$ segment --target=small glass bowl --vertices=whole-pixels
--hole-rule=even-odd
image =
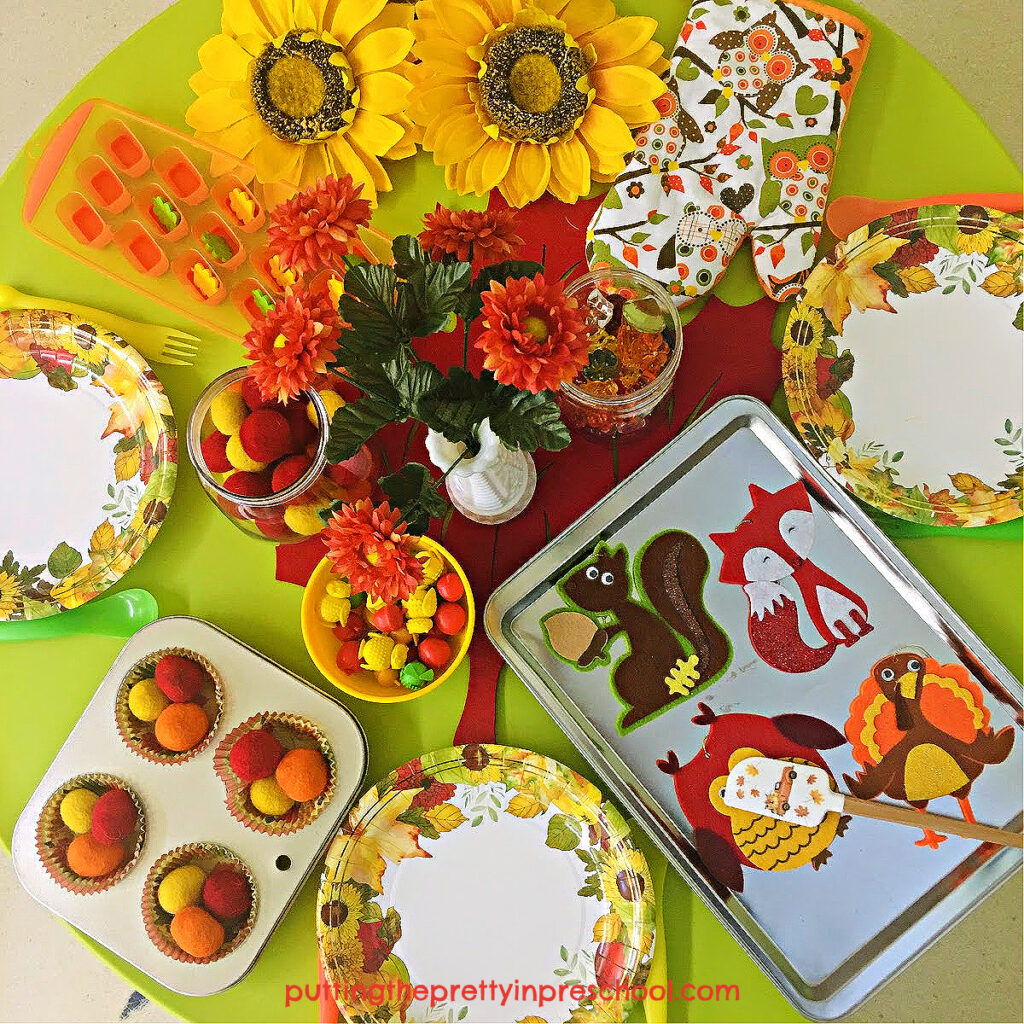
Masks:
[[[336,483],[328,474],[329,465],[327,455],[329,416],[322,397],[314,390],[303,391],[298,400],[313,403],[318,423],[315,450],[309,449],[310,465],[303,475],[287,488],[264,497],[251,497],[234,494],[223,485],[226,474],[216,473],[208,467],[202,452],[202,441],[213,429],[209,414],[212,403],[225,390],[239,390],[248,371],[246,367],[240,367],[226,372],[211,382],[198,398],[190,416],[187,433],[187,446],[189,457],[209,498],[234,525],[249,535],[278,544],[300,542],[317,533],[318,510],[337,500],[349,500],[352,496],[348,489]]]
[[[681,359],[683,344],[682,329],[678,313],[669,293],[654,279],[640,272],[621,269],[599,269],[581,276],[570,285],[566,294],[576,298],[581,307],[593,309],[603,296],[621,294],[628,300],[654,300],[666,323],[661,333],[669,348],[668,360],[656,377],[635,391],[611,397],[602,397],[589,393],[575,381],[561,385],[558,398],[564,421],[570,428],[601,438],[637,433],[648,425],[651,414],[670,390]],[[600,330],[596,311],[591,314],[592,331]]]

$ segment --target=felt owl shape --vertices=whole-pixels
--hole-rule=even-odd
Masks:
[[[777,142],[762,140],[762,155],[765,180],[761,190],[758,209],[762,217],[781,210],[796,223],[822,217],[835,156],[835,138],[830,135],[810,135]]]
[[[774,9],[745,31],[735,30],[721,32],[709,39],[711,44],[721,50],[715,77],[738,95],[753,98],[753,105],[759,114],[765,114],[777,103],[785,85],[808,70],[810,65],[801,59],[797,49],[778,23],[778,13]]]
[[[766,294],[781,302],[797,294],[813,264],[842,126],[868,49],[869,31],[857,18],[816,3],[717,0],[714,6],[700,4],[682,28],[665,80],[667,92],[655,103],[661,119],[636,134],[636,147],[588,227],[586,252],[590,268],[634,267],[663,283],[679,306],[685,306],[714,287],[745,240],[751,238],[754,269]]]

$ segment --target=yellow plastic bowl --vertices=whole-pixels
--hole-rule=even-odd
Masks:
[[[319,614],[320,603],[332,578],[337,578],[331,571],[331,563],[325,558],[316,567],[305,589],[301,607],[301,624],[304,641],[311,658],[323,676],[343,691],[361,699],[377,703],[402,703],[426,694],[437,688],[454,673],[466,656],[475,625],[475,606],[471,588],[463,569],[448,551],[430,538],[420,537],[414,544],[415,550],[436,553],[444,561],[446,570],[455,572],[464,586],[467,620],[462,630],[450,638],[453,654],[452,659],[442,673],[429,684],[418,690],[408,690],[403,687],[380,684],[370,672],[345,673],[336,665],[336,655],[340,645],[330,626],[324,623]]]

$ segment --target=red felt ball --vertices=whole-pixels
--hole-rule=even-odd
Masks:
[[[252,411],[275,408],[279,407],[276,399],[272,398],[268,400],[262,398],[258,384],[254,378],[246,376],[241,383],[241,393],[247,407]]]
[[[437,580],[436,587],[438,593],[443,600],[447,602],[457,602],[463,597],[465,590],[462,582],[457,573],[446,573]]]
[[[404,622],[404,617],[401,609],[394,605],[386,605],[373,612],[373,623],[376,629],[383,633],[389,633],[400,629]]]
[[[319,435],[316,427],[310,423],[307,413],[306,402],[301,399],[295,399],[282,409],[290,428],[292,437],[292,450],[301,451],[308,446],[315,444]]]
[[[467,619],[467,613],[461,605],[456,603],[442,603],[438,607],[434,617],[434,623],[441,632],[450,636],[456,634],[465,626]]]
[[[249,783],[265,778],[273,774],[284,752],[283,746],[272,733],[264,729],[254,729],[245,733],[233,744],[229,753],[229,763],[232,770],[242,781]]]
[[[257,472],[237,471],[227,478],[223,485],[226,490],[241,497],[252,498],[268,497],[271,492],[271,483],[266,471]]]
[[[281,492],[291,486],[305,474],[311,464],[310,458],[302,454],[296,454],[284,458],[274,467],[271,484],[273,493]]]
[[[177,703],[192,701],[198,695],[207,674],[200,664],[190,658],[178,655],[168,654],[162,656],[156,664],[154,675],[158,687],[170,701]]]
[[[337,654],[336,661],[338,668],[342,671],[348,673],[357,672],[360,668],[360,657],[359,653],[360,643],[357,639],[343,642]]]
[[[225,864],[215,868],[206,879],[202,891],[202,901],[204,906],[217,917],[226,921],[241,917],[249,912],[252,904],[252,896],[249,884],[243,873]]]
[[[292,452],[292,434],[287,420],[281,412],[271,409],[261,409],[249,414],[242,422],[239,433],[242,450],[253,460],[263,463],[270,463]]]
[[[436,637],[427,637],[418,644],[418,658],[428,667],[436,670],[441,668],[447,664],[451,657],[451,651],[450,646],[446,641]]]
[[[131,797],[124,789],[111,789],[100,796],[93,807],[91,823],[91,831],[95,840],[104,845],[111,845],[119,844],[134,832],[137,821],[137,810]]]
[[[210,471],[218,473],[227,473],[232,471],[233,467],[227,456],[226,451],[228,436],[216,430],[202,440],[200,447],[203,459]]]
[[[254,520],[256,526],[263,535],[272,540],[285,540],[295,536],[284,521],[283,516],[276,515],[269,518],[262,518]]]
[[[333,627],[332,631],[336,638],[342,641],[358,640],[366,633],[366,624],[362,616],[356,613],[350,613],[348,620],[345,625],[338,625]]]

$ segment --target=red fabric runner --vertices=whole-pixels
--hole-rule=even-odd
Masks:
[[[459,558],[472,587],[478,610],[477,628],[469,650],[470,676],[466,704],[454,736],[455,744],[495,741],[496,688],[502,660],[486,638],[481,623],[484,606],[495,587],[675,436],[700,401],[704,410],[723,397],[734,394],[754,395],[769,403],[781,379],[780,355],[770,342],[771,324],[778,305],[766,298],[743,308],[732,308],[713,298],[684,330],[684,351],[671,398],[655,411],[653,425],[636,440],[620,440],[616,446],[579,437],[562,453],[537,452],[535,458],[538,474],[537,493],[525,513],[498,527],[482,526],[455,514],[444,532],[436,522],[429,532]],[[584,258],[584,235],[598,199],[567,206],[547,196],[518,212],[517,227],[526,244],[521,257],[540,261],[545,241],[547,275],[556,277]],[[429,465],[420,428],[410,437],[410,425],[393,425],[380,432],[374,446],[393,471],[412,459]],[[277,579],[304,586],[326,549],[318,536],[302,543],[277,548]],[[444,370],[462,362],[462,335],[437,335],[417,343],[417,350]],[[321,988],[321,1021],[337,1022],[337,1007],[323,984]],[[476,373],[482,368],[482,356],[471,346],[469,366]],[[504,205],[500,197],[491,199],[491,207]]]

